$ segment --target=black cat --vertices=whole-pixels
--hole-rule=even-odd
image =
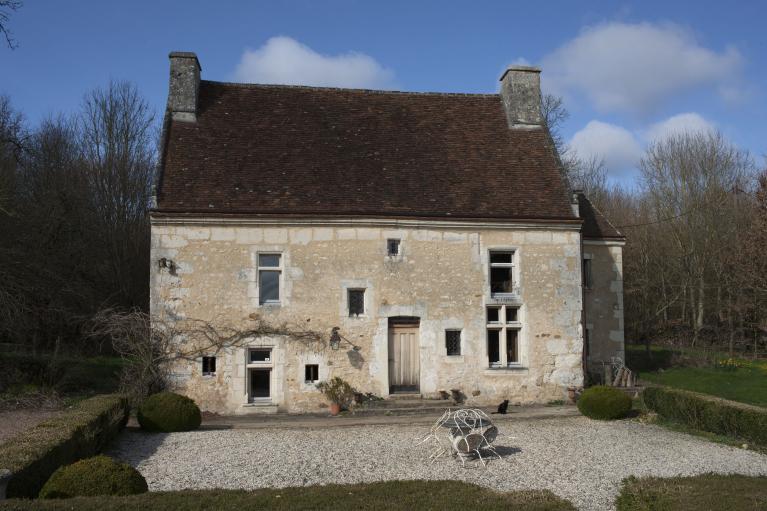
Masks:
[[[498,406],[497,411],[498,412],[491,412],[494,414],[507,414],[509,402],[508,398],[507,400],[505,400]]]

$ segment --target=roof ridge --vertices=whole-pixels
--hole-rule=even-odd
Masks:
[[[495,98],[499,98],[499,94],[495,93],[476,93],[416,91],[381,90],[375,89],[331,87],[300,85],[280,84],[264,84],[250,83],[228,82],[209,80],[201,80],[201,83],[205,83],[230,87],[250,88],[298,89],[328,91],[339,91],[378,94],[407,95],[440,96],[455,97]]]

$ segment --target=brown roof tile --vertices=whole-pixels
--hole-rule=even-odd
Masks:
[[[614,227],[604,215],[595,207],[584,193],[578,192],[579,211],[580,215],[583,220],[582,230],[581,230],[583,238],[592,239],[625,239],[624,235]]]
[[[498,95],[406,93],[286,86],[228,84],[202,80],[197,123],[169,122],[156,212],[212,214],[266,214],[574,220],[549,137],[545,130],[509,130]]]

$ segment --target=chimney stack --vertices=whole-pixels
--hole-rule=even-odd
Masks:
[[[544,122],[541,111],[540,68],[525,66],[510,66],[500,78],[501,84],[500,94],[507,117],[510,129],[528,129],[542,126]]]
[[[168,105],[173,120],[189,122],[196,122],[201,68],[195,52],[171,52],[169,56],[170,64],[170,75]]]

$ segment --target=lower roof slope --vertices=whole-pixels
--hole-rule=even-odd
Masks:
[[[421,218],[438,217],[499,220],[521,219],[575,221],[550,138],[544,129],[509,129],[499,95],[485,95],[388,92],[287,86],[249,85],[201,81],[197,122],[169,121],[155,212],[217,215],[230,214],[361,216]]]

